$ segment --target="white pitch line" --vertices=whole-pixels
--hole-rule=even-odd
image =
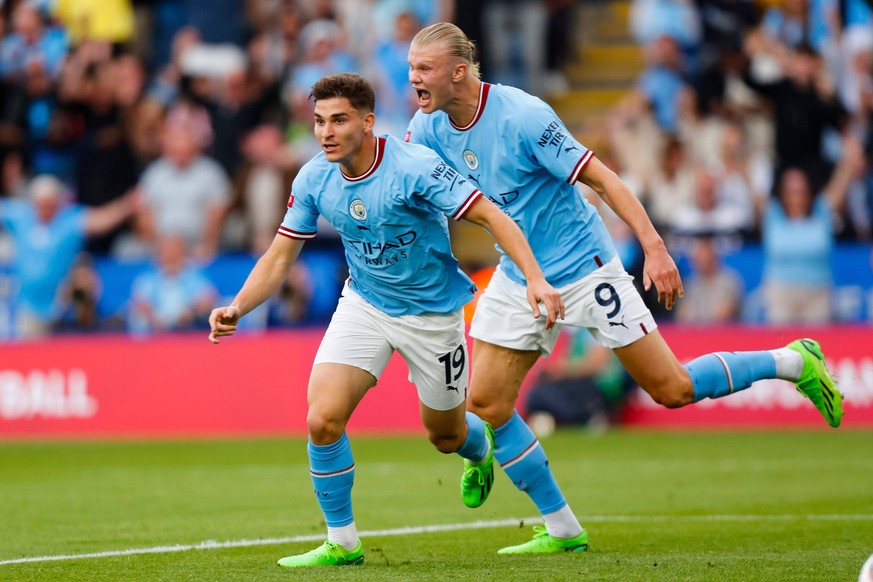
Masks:
[[[196,550],[205,550],[319,541],[325,538],[324,534],[317,534],[275,538],[245,539],[220,542],[213,540],[207,540],[196,544],[160,546],[77,554],[39,556],[0,560],[0,566],[16,564],[127,556],[144,554],[175,553]],[[706,522],[757,521],[761,522],[778,521],[873,521],[873,514],[814,514],[806,515],[775,514],[771,515],[637,515],[593,516],[581,517],[581,522],[611,523]],[[542,523],[542,517],[530,517],[521,519],[510,519],[437,525],[415,526],[358,532],[361,538],[371,538],[505,527]]]

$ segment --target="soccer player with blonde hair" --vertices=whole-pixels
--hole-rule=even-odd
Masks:
[[[654,320],[621,263],[601,218],[574,186],[578,180],[591,188],[625,221],[640,242],[645,255],[643,283],[647,290],[654,286],[668,310],[684,293],[678,270],[641,204],[619,177],[570,134],[563,122],[545,102],[516,88],[480,81],[473,44],[454,24],[438,23],[424,29],[414,38],[409,53],[409,80],[418,97],[419,109],[409,126],[405,140],[430,147],[484,192],[522,228],[549,282],[559,290],[566,305],[566,317],[559,323],[587,328],[600,343],[612,349],[635,381],[659,403],[674,409],[707,398],[720,398],[747,388],[756,380],[773,377],[789,380],[817,407],[831,426],[839,426],[843,413],[840,393],[827,369],[818,343],[808,339],[795,340],[785,347],[767,351],[709,353],[682,366],[660,334]],[[544,517],[545,525],[529,542],[499,550],[503,554],[572,552],[588,549],[588,535],[568,506],[554,478],[542,447],[514,408],[523,379],[540,356],[548,356],[555,344],[561,325],[548,328],[538,321],[525,317],[525,280],[512,258],[504,255],[487,289],[480,297],[470,331],[474,339],[468,408],[495,428],[495,457],[516,486],[528,494]]]

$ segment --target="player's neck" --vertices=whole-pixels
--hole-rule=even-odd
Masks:
[[[471,77],[466,80],[457,88],[455,97],[444,109],[449,116],[452,122],[457,126],[464,127],[470,124],[473,120],[478,110],[479,106],[480,93],[482,82],[478,79]]]
[[[376,136],[372,133],[367,133],[356,153],[348,159],[341,161],[340,165],[343,172],[348,178],[356,178],[366,173],[374,164],[376,157]]]

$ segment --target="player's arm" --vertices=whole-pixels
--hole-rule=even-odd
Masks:
[[[658,293],[658,302],[663,301],[669,311],[677,299],[684,295],[682,281],[675,263],[667,251],[665,243],[657,232],[642,205],[622,180],[597,158],[593,156],[578,179],[596,192],[630,228],[640,242],[645,255],[643,281],[645,290],[649,290],[653,282]]]
[[[527,282],[528,299],[535,318],[540,316],[538,302],[545,303],[548,315],[545,329],[550,329],[559,317],[564,319],[564,305],[560,295],[546,280],[523,233],[516,223],[505,214],[490,201],[481,196],[472,205],[464,216],[465,219],[481,226],[487,230],[504,251],[522,271]]]
[[[289,270],[301,251],[304,241],[277,234],[271,245],[253,268],[242,287],[230,305],[213,309],[209,318],[211,332],[208,339],[213,343],[219,343],[219,337],[232,335],[236,330],[239,319],[265,301],[279,289]]]

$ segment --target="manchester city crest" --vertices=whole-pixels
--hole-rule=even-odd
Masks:
[[[350,215],[355,219],[361,221],[365,220],[367,217],[367,211],[362,200],[360,199],[354,199],[349,208]]]
[[[475,170],[479,167],[479,162],[478,158],[474,152],[470,149],[466,149],[463,153],[463,158],[466,165],[470,170]]]

